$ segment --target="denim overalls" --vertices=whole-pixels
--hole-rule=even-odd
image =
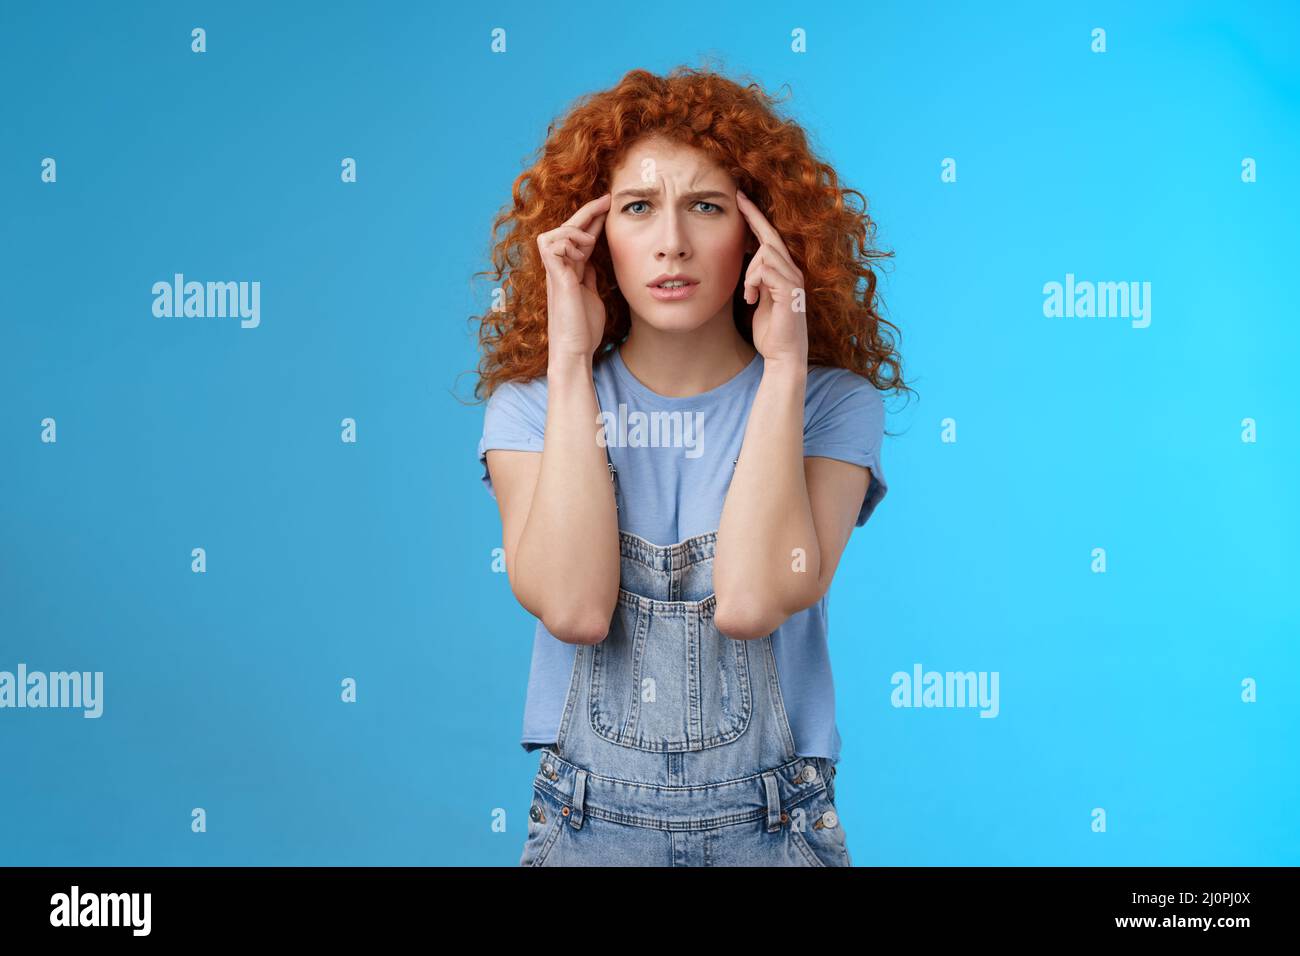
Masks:
[[[834,767],[827,757],[798,757],[778,684],[771,635],[752,640],[729,639],[715,628],[712,574],[716,529],[663,547],[619,529],[621,577],[617,606],[606,639],[594,645],[578,645],[556,745],[541,749],[521,866],[851,866],[834,800]],[[609,459],[616,503],[619,507],[617,471]]]

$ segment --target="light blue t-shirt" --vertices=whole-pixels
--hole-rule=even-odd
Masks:
[[[619,477],[619,528],[662,546],[718,529],[726,492],[764,366],[761,354],[731,380],[702,394],[668,398],[652,391],[630,374],[617,348],[596,362],[593,375],[601,412],[605,413],[608,452]],[[879,463],[885,418],[882,396],[869,380],[847,369],[813,366],[808,370],[804,422],[804,455],[838,459],[869,467],[873,476],[855,524],[863,526],[888,489]],[[780,688],[799,755],[839,759],[841,742],[835,720],[834,689],[827,642],[827,600],[825,595],[818,603],[789,617],[772,635]],[[500,384],[487,403],[478,454],[484,486],[495,497],[485,455],[488,449],[542,451],[547,409],[547,382],[544,376],[525,383]],[[556,741],[577,646],[556,639],[537,621],[521,741],[526,752]]]

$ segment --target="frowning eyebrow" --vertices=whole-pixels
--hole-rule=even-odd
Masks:
[[[656,187],[629,188],[618,191],[613,198],[618,199],[623,197],[640,198],[648,198],[660,195],[660,188]],[[707,190],[703,191],[693,191],[684,193],[683,198],[694,201],[701,200],[709,200],[717,198],[725,199],[730,197],[725,193],[717,190]]]

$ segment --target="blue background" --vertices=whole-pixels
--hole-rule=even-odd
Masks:
[[[152,3],[0,6],[0,282],[0,669],[104,671],[104,716],[88,721],[77,710],[0,710],[0,864],[515,864],[524,838],[535,761],[518,744],[534,624],[491,564],[501,525],[474,458],[483,406],[470,403],[477,352],[470,316],[486,308],[489,225],[553,120],[576,98],[638,67],[659,71],[701,59],[794,93],[786,107],[845,182],[867,195],[890,261],[881,290],[920,401],[892,400],[883,462],[891,493],[851,540],[832,589],[830,635],[844,748],[836,790],[854,864],[1300,864],[1297,611],[1297,328],[1293,302],[1300,92],[1294,4],[820,4],[797,11],[750,3],[699,5],[676,27],[645,6],[582,2],[566,5]],[[192,279],[261,281],[261,322],[153,317],[151,285],[177,271]],[[1042,285],[1076,278],[1152,282],[1153,321],[1044,318]],[[890,674],[924,668],[1000,672],[1000,711],[892,708]],[[357,158],[358,183],[339,182],[342,157]],[[358,420],[358,444],[339,441],[342,418]],[[58,444],[39,441],[44,416],[58,420]],[[357,678],[358,703],[340,703],[342,678]],[[1258,183],[1241,182],[1242,157],[1258,160]],[[190,52],[192,27],[207,29],[207,53]],[[792,28],[808,31],[808,53],[790,52]],[[58,160],[58,183],[40,182],[45,156]],[[490,52],[492,28],[507,29],[507,53]],[[939,181],[944,157],[958,160],[958,182]],[[1091,573],[1092,548],[1107,549],[1108,572]],[[191,833],[191,808],[207,810],[207,833]],[[190,572],[193,547],[207,549],[207,573]],[[1258,421],[1258,443],[1240,441],[1244,417]],[[1107,29],[1107,53],[1089,51],[1096,26]],[[1245,677],[1258,681],[1258,703],[1240,701]],[[1107,832],[1091,831],[1092,808],[1106,808]],[[958,442],[940,440],[946,418],[957,421]]]

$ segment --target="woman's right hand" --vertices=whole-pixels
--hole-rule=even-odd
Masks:
[[[590,359],[603,338],[606,316],[605,308],[596,288],[596,270],[589,265],[589,259],[602,229],[610,206],[611,194],[607,193],[582,206],[570,219],[555,229],[538,235],[537,242],[546,273],[549,354],[551,358],[577,358]]]

